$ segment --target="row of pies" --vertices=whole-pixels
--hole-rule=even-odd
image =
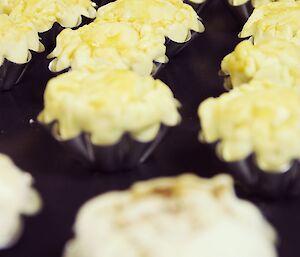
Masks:
[[[0,1],[0,67],[10,62],[17,66],[9,69],[18,69],[17,65],[23,65],[29,62],[32,57],[32,52],[50,52],[55,44],[57,34],[62,30],[57,39],[56,48],[47,58],[53,59],[50,65],[51,71],[56,72],[71,68],[76,69],[87,64],[107,66],[134,70],[143,75],[151,74],[154,66],[153,62],[160,63],[165,63],[169,60],[166,55],[166,41],[173,41],[182,44],[191,38],[191,31],[203,32],[204,28],[195,10],[189,5],[180,0],[120,0],[101,6],[103,1],[99,1],[100,8],[96,11],[97,4],[90,0],[63,0],[57,1],[33,0]],[[20,72],[13,72],[15,77],[9,79],[10,85],[0,85],[0,90],[10,89],[14,84],[20,81]],[[4,76],[10,76],[0,69],[0,76],[3,81],[7,80]],[[194,0],[196,8],[202,0]],[[83,22],[82,15],[91,20]],[[78,28],[87,23],[96,18],[92,23]],[[54,25],[59,24],[59,29]]]
[[[178,110],[179,104],[168,87],[162,82],[151,77],[159,70],[159,65],[168,62],[167,52],[171,47],[175,51],[191,39],[193,33],[204,32],[204,27],[196,11],[197,6],[192,7],[181,0],[117,0],[102,6],[96,12],[92,1],[75,1],[74,8],[80,10],[89,10],[88,14],[65,7],[73,4],[66,1],[52,1],[49,6],[41,1],[27,0],[16,0],[15,9],[4,4],[2,16],[15,22],[30,26],[37,32],[43,32],[56,22],[63,26],[74,27],[81,23],[81,14],[91,18],[96,15],[95,20],[79,28],[67,28],[62,30],[56,38],[55,48],[48,56],[51,60],[48,68],[58,76],[50,80],[46,88],[44,99],[44,109],[38,118],[39,122],[49,129],[56,139],[67,144],[71,141],[79,141],[75,150],[98,168],[109,169],[115,169],[129,167],[145,159],[160,141],[167,127],[176,126],[181,120]],[[3,60],[13,61],[17,60],[9,57],[8,52],[23,61],[27,61],[29,53],[27,46],[11,36],[9,41],[3,37]],[[25,47],[26,51],[12,51],[10,41],[14,41]],[[64,20],[75,20],[74,13],[78,14],[76,18],[78,22],[65,24]],[[113,151],[111,147],[128,149],[126,151]],[[37,35],[34,42],[42,48]],[[40,16],[35,10],[46,12]],[[118,153],[118,156],[111,156],[111,152]],[[199,5],[203,1],[195,0]],[[122,144],[131,145],[123,148]],[[14,37],[20,34],[15,31]],[[30,43],[33,38],[27,38]],[[52,12],[47,13],[48,7]],[[11,72],[6,74],[16,74]]]
[[[0,65],[2,65],[5,59],[16,64],[25,64],[31,57],[30,51],[41,52],[45,50],[45,48],[40,41],[40,34],[49,31],[53,27],[54,23],[58,23],[64,27],[75,27],[81,24],[82,19],[81,16],[85,16],[89,18],[95,18],[96,14],[95,3],[90,0],[80,0],[82,1],[72,0],[51,1],[43,0],[4,0],[0,2],[0,31],[1,35],[0,40]]]
[[[168,128],[178,125],[181,119],[178,109],[180,104],[166,84],[159,80],[153,78],[158,70],[160,65],[168,61],[167,52],[171,48],[176,51],[192,38],[192,34],[203,32],[204,28],[195,9],[181,0],[118,0],[100,7],[97,12],[97,18],[92,22],[75,30],[65,29],[57,37],[56,46],[49,56],[52,60],[49,65],[50,70],[57,73],[66,72],[50,80],[47,85],[44,96],[44,109],[38,117],[38,121],[50,130],[53,136],[63,144],[72,145],[71,150],[76,152],[98,170],[113,170],[129,168],[146,159],[158,144]]]
[[[178,0],[118,0],[98,9],[97,20],[76,30],[65,29],[58,37],[56,47],[50,55],[53,60],[49,67],[55,72],[72,69],[48,82],[45,94],[45,107],[38,119],[42,123],[50,126],[53,134],[59,141],[82,140],[86,146],[86,139],[93,146],[101,146],[107,149],[114,146],[119,147],[126,134],[133,140],[146,145],[159,136],[163,125],[170,127],[180,123],[179,104],[168,87],[160,81],[152,78],[153,62],[165,62],[165,37],[177,42],[184,42],[189,38],[189,30],[201,31],[203,28],[192,8]],[[237,253],[242,257],[276,257],[275,243],[276,239],[275,232],[253,205],[235,197],[232,179],[224,174],[208,180],[189,175],[175,178],[158,179],[147,182],[140,182],[123,192],[113,192],[96,197],[85,204],[78,213],[74,228],[75,236],[65,247],[64,257],[108,257],[125,256],[136,257],[145,256],[154,257],[167,256],[178,257],[215,256],[234,257]],[[255,10],[241,34],[252,36],[252,41],[242,42],[233,53],[226,57],[222,64],[223,72],[229,76],[224,84],[231,90],[218,98],[211,98],[203,102],[199,109],[202,128],[201,140],[210,143],[219,142],[217,147],[221,157],[227,161],[241,160],[255,152],[257,164],[261,169],[268,171],[284,171],[297,156],[297,131],[300,118],[298,111],[300,92],[295,85],[293,69],[298,60],[285,45],[298,46],[294,43],[275,38],[278,33],[266,32],[269,25],[260,30],[264,19],[271,20],[267,15],[254,16],[262,10],[263,6]],[[3,229],[0,233],[1,246],[6,247],[16,239],[20,231],[20,214],[34,214],[41,206],[38,195],[31,187],[32,180],[31,176],[18,170],[7,157],[0,156],[3,174],[0,203],[1,209],[0,222]],[[185,16],[175,8],[177,4],[188,11]],[[280,17],[274,27],[281,28],[277,23],[289,24]],[[282,4],[273,3],[267,5],[269,10]],[[278,69],[276,76],[272,76],[274,68]],[[291,35],[298,36],[292,29]],[[262,40],[264,32],[267,38]],[[291,78],[286,85],[286,78]],[[165,10],[159,7],[164,4]]]
[[[232,53],[228,54],[221,63],[222,73],[225,77],[224,85],[229,91],[216,98],[210,98],[200,104],[199,113],[202,127],[201,140],[207,143],[216,143],[218,155],[227,162],[240,161],[253,154],[257,166],[263,171],[274,173],[286,173],[300,157],[300,74],[299,70],[300,60],[300,25],[299,21],[300,9],[300,2],[289,1],[287,2],[275,2],[259,5],[253,12],[240,33],[240,37],[249,39],[240,42]]]
[[[99,15],[95,22],[75,30],[66,29],[58,36],[56,47],[50,56],[54,58],[49,67],[57,72],[71,67],[71,71],[50,81],[45,92],[45,108],[39,117],[40,122],[53,125],[52,132],[56,133],[56,137],[65,141],[74,139],[85,133],[89,135],[92,144],[105,147],[115,145],[127,134],[143,144],[154,140],[161,130],[162,125],[171,127],[178,124],[180,120],[178,112],[179,103],[165,84],[150,77],[154,63],[166,61],[164,40],[158,34],[178,42],[183,42],[188,39],[190,30],[201,31],[202,27],[197,15],[190,6],[179,1],[171,0],[149,1],[143,0],[144,4],[135,0],[119,0],[97,9]],[[225,57],[222,63],[222,71],[226,76],[224,85],[230,91],[217,98],[209,98],[200,105],[199,112],[202,128],[199,139],[210,144],[217,143],[217,151],[222,159],[229,162],[240,161],[253,154],[255,162],[261,171],[285,173],[300,156],[299,132],[300,112],[299,103],[300,93],[298,88],[299,74],[299,49],[298,38],[300,34],[300,25],[298,21],[300,2],[271,2],[256,8],[240,33],[240,37],[250,37],[250,40],[242,41],[231,54]],[[163,16],[158,10],[162,2],[167,6],[161,10],[172,10]],[[154,12],[153,21],[147,16]]]

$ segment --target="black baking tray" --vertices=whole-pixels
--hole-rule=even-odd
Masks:
[[[30,172],[35,177],[35,185],[43,199],[44,207],[39,215],[25,219],[25,227],[23,235],[17,244],[11,249],[0,251],[0,257],[61,257],[65,242],[72,237],[72,227],[77,211],[83,203],[92,197],[107,191],[125,189],[134,182],[160,176],[170,176],[179,174],[186,171],[193,172],[207,178],[221,172],[230,172],[217,158],[207,145],[200,144],[197,139],[200,125],[197,116],[197,110],[199,103],[209,96],[216,96],[223,92],[222,79],[218,77],[221,61],[224,56],[233,50],[235,45],[240,41],[237,36],[242,25],[222,0],[216,1],[210,0],[200,14],[206,27],[206,31],[194,40],[190,46],[174,57],[158,76],[170,86],[176,96],[182,104],[181,112],[184,119],[179,127],[170,129],[167,136],[151,157],[145,163],[134,169],[125,171],[121,170],[114,173],[104,173],[88,170],[77,158],[66,151],[42,128],[36,123],[32,121],[42,109],[43,103],[43,92],[47,81],[51,73],[47,69],[47,63],[41,58],[34,61],[24,78],[24,82],[10,92],[0,93],[0,151],[10,155],[21,168]],[[273,200],[241,194],[241,196],[254,202],[261,210],[265,216],[275,227],[279,235],[278,249],[279,257],[295,257],[300,256],[300,240],[298,234],[300,227],[300,198]]]

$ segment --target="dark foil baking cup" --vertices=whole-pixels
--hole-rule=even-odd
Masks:
[[[56,45],[56,38],[61,31],[65,29],[65,27],[62,27],[59,23],[55,22],[52,27],[52,28],[45,32],[39,33],[40,39],[42,44],[44,45],[46,53],[49,53],[53,51]],[[81,24],[73,28],[71,28],[75,30],[82,26],[86,25],[92,22],[94,19],[89,18],[84,16],[81,16]]]
[[[72,70],[71,67],[68,67],[60,71],[56,72],[51,71],[50,66],[51,61],[52,61],[56,58],[52,58],[48,59],[48,58],[44,61],[46,62],[46,66],[47,66],[49,70],[51,75],[49,76],[52,78],[60,75],[70,71]]]
[[[100,7],[112,2],[117,1],[115,0],[93,0],[93,2],[97,4],[98,7]]]
[[[218,74],[223,80],[223,87],[228,91],[232,89],[233,89],[231,78],[229,74],[227,74],[221,70],[220,69]]]
[[[155,79],[159,78],[160,72],[166,67],[167,63],[162,63],[154,62],[153,67],[153,69],[151,73],[151,76]]]
[[[193,8],[197,13],[198,14],[200,13],[206,4],[208,0],[206,0],[202,3],[200,3],[198,4],[188,0],[184,0],[184,4],[185,3],[193,7]]]
[[[300,195],[300,163],[296,159],[288,169],[284,171],[272,172],[264,171],[259,168],[256,163],[254,154],[253,154],[243,160],[239,161],[231,162],[227,162],[219,158],[222,163],[227,167],[227,173],[231,175],[234,179],[238,187],[247,195],[251,195],[263,197],[273,199],[278,199],[288,197],[294,197]],[[217,143],[209,144],[211,150],[215,153]]]
[[[139,164],[145,162],[162,140],[167,132],[168,127],[162,125],[156,137],[153,141],[146,143],[139,142],[133,139],[129,134],[125,134],[117,144],[110,146],[99,146],[92,143],[88,134],[84,133],[70,140],[62,140],[56,135],[55,128],[55,123],[48,125],[43,125],[52,135],[65,149],[72,152],[78,156],[90,169],[98,171],[109,172],[133,168]]]
[[[166,63],[159,63],[154,61],[153,63],[153,67],[152,71],[150,75],[154,78],[157,79],[160,73],[165,67],[168,64]],[[64,73],[71,71],[71,69],[70,67],[58,72],[51,72],[51,77],[55,77]],[[53,59],[47,61],[48,64],[48,68],[50,63]]]
[[[6,91],[11,89],[19,83],[21,82],[24,75],[28,67],[29,63],[30,62],[28,62],[24,64],[19,64],[11,62],[6,59],[5,59],[3,63],[0,67],[0,91]]]
[[[300,194],[300,168],[299,161],[294,161],[292,165],[288,170],[281,172],[268,172],[264,171],[257,167],[255,160],[254,155],[252,155],[244,160],[236,162],[227,162],[230,172],[236,180],[240,183],[241,187],[245,189],[246,192],[272,198],[281,198],[289,196],[296,196]]]
[[[42,33],[39,33],[41,43],[43,44],[47,53],[52,51],[55,47],[56,43],[56,38],[59,33],[64,29],[61,25],[56,22],[55,22],[50,30],[47,31]]]
[[[246,23],[246,22],[252,13],[254,9],[251,3],[252,2],[248,0],[248,2],[242,5],[236,6],[231,5],[228,1],[229,0],[225,0],[227,6],[235,16],[242,24]]]
[[[198,37],[201,33],[193,31],[192,31],[189,38],[186,42],[182,43],[178,43],[171,40],[167,38],[166,41],[165,46],[166,44],[166,53],[167,57],[171,59],[181,52],[185,48],[190,45],[193,40]]]
[[[189,37],[187,41],[183,43],[178,43],[166,38],[166,43],[165,43],[167,50],[166,49],[166,54],[168,58],[172,58],[181,52],[186,47],[190,45],[192,41],[196,38],[201,34],[200,32],[192,31],[191,30]],[[202,10],[206,4],[207,2],[207,0],[200,4],[197,4],[192,2],[188,0],[184,0],[184,3],[191,5],[197,13],[199,15]]]
[[[201,11],[204,6],[206,2],[206,1],[202,3],[198,4],[188,0],[184,0],[184,3],[191,5],[194,9],[194,10],[198,12],[199,11]],[[96,6],[100,7],[112,2],[114,2],[117,0],[92,0],[98,5]]]

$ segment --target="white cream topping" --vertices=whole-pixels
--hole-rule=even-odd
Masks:
[[[201,123],[202,130],[200,134],[201,140],[208,143],[217,143],[217,151],[220,157],[226,161],[237,161],[245,159],[252,153],[254,153],[258,167],[267,172],[285,172],[290,166],[295,159],[300,159],[300,87],[278,87],[256,81],[253,84],[245,85],[233,89],[217,98],[209,98],[200,104],[198,111]]]
[[[118,0],[108,4],[99,8],[97,12],[97,18],[95,22],[101,23],[122,21],[140,24],[147,24],[152,26],[156,30],[163,35],[178,43],[182,43],[190,39],[190,30],[198,32],[204,32],[204,25],[201,23],[197,14],[192,7],[186,4],[181,0]]]
[[[77,216],[74,228],[75,238],[67,244],[64,257],[139,257],[143,256],[152,257],[210,257],[214,256],[231,257],[248,257],[258,256],[263,257],[276,257],[274,245],[275,234],[272,228],[264,219],[256,207],[250,203],[239,199],[234,195],[232,179],[226,175],[220,175],[210,179],[202,179],[192,175],[185,175],[174,178],[162,178],[136,184],[127,191],[106,193],[92,199],[82,206]]]
[[[17,168],[7,156],[0,154],[0,229],[0,249],[8,247],[18,239],[22,228],[21,215],[25,214],[30,215],[34,214],[41,208],[41,201],[37,192],[32,187],[33,180],[30,174],[24,172]]]
[[[130,69],[135,71],[142,75],[147,75],[151,73],[153,69],[153,61],[160,62],[166,62],[167,58],[165,54],[166,49],[164,44],[165,38],[147,25],[141,26],[123,22],[115,22],[111,23],[98,24],[92,23],[82,27],[77,30],[66,29],[59,34],[57,38],[57,44],[54,50],[49,56],[49,58],[55,58],[50,65],[50,69],[55,72],[63,70],[67,68],[77,69],[87,65]]]
[[[44,50],[43,45],[39,41],[39,37],[37,32],[32,26],[18,22],[11,17],[5,14],[0,14],[0,65],[2,65],[5,59],[18,64],[23,64],[30,60],[31,56],[29,50],[40,52]]]
[[[285,86],[289,87],[296,86],[300,86],[300,46],[286,40],[276,39],[269,39],[261,41],[255,45],[254,45],[248,40],[243,41],[236,46],[235,50],[224,58],[221,65],[223,73],[224,73],[230,76],[225,79],[225,87],[230,88],[240,86],[240,85],[254,81],[262,81],[274,86]]]
[[[44,32],[50,29],[55,22],[57,22],[64,27],[74,27],[78,26],[81,22],[81,16],[85,16],[90,18],[94,18],[96,14],[95,5],[91,0],[14,0],[15,3],[12,10],[11,9],[10,15],[16,19],[18,19],[22,22],[31,24],[35,27],[38,32]]]
[[[162,124],[169,126],[176,126],[180,121],[180,116],[177,110],[179,103],[174,97],[171,91],[164,83],[159,80],[155,80],[150,76],[141,76],[129,70],[118,70],[95,68],[89,67],[88,69],[68,72],[49,81],[45,93],[44,98],[45,108],[39,116],[40,121],[47,124],[56,121],[57,123],[57,133],[62,141],[73,138],[84,132],[90,134],[92,142],[97,145],[111,145],[117,143],[125,132],[129,133],[135,139],[142,142],[147,142],[153,140],[156,136]]]
[[[268,39],[273,39],[278,38],[287,40],[295,43],[300,44],[300,2],[277,2],[266,4],[254,9],[254,10],[250,17],[244,26],[240,34],[242,38],[251,36],[253,39],[255,44],[263,40]]]

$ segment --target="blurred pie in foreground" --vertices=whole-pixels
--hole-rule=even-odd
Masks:
[[[41,207],[41,201],[39,195],[32,187],[33,179],[30,174],[24,172],[17,168],[7,156],[0,154],[0,229],[0,249],[10,247],[19,237],[22,230],[22,224],[21,215],[31,215],[36,213]]]
[[[79,210],[74,227],[75,237],[66,246],[64,257],[139,257],[143,256],[152,257],[209,257],[213,256],[232,257],[251,257],[255,256],[266,257],[276,257],[274,244],[276,236],[272,228],[265,220],[256,207],[251,203],[238,199],[234,193],[232,179],[226,175],[220,175],[210,179],[204,179],[191,175],[183,175],[175,178],[164,178],[156,179],[145,182],[138,182],[126,191],[117,191],[98,196],[89,201]]]

